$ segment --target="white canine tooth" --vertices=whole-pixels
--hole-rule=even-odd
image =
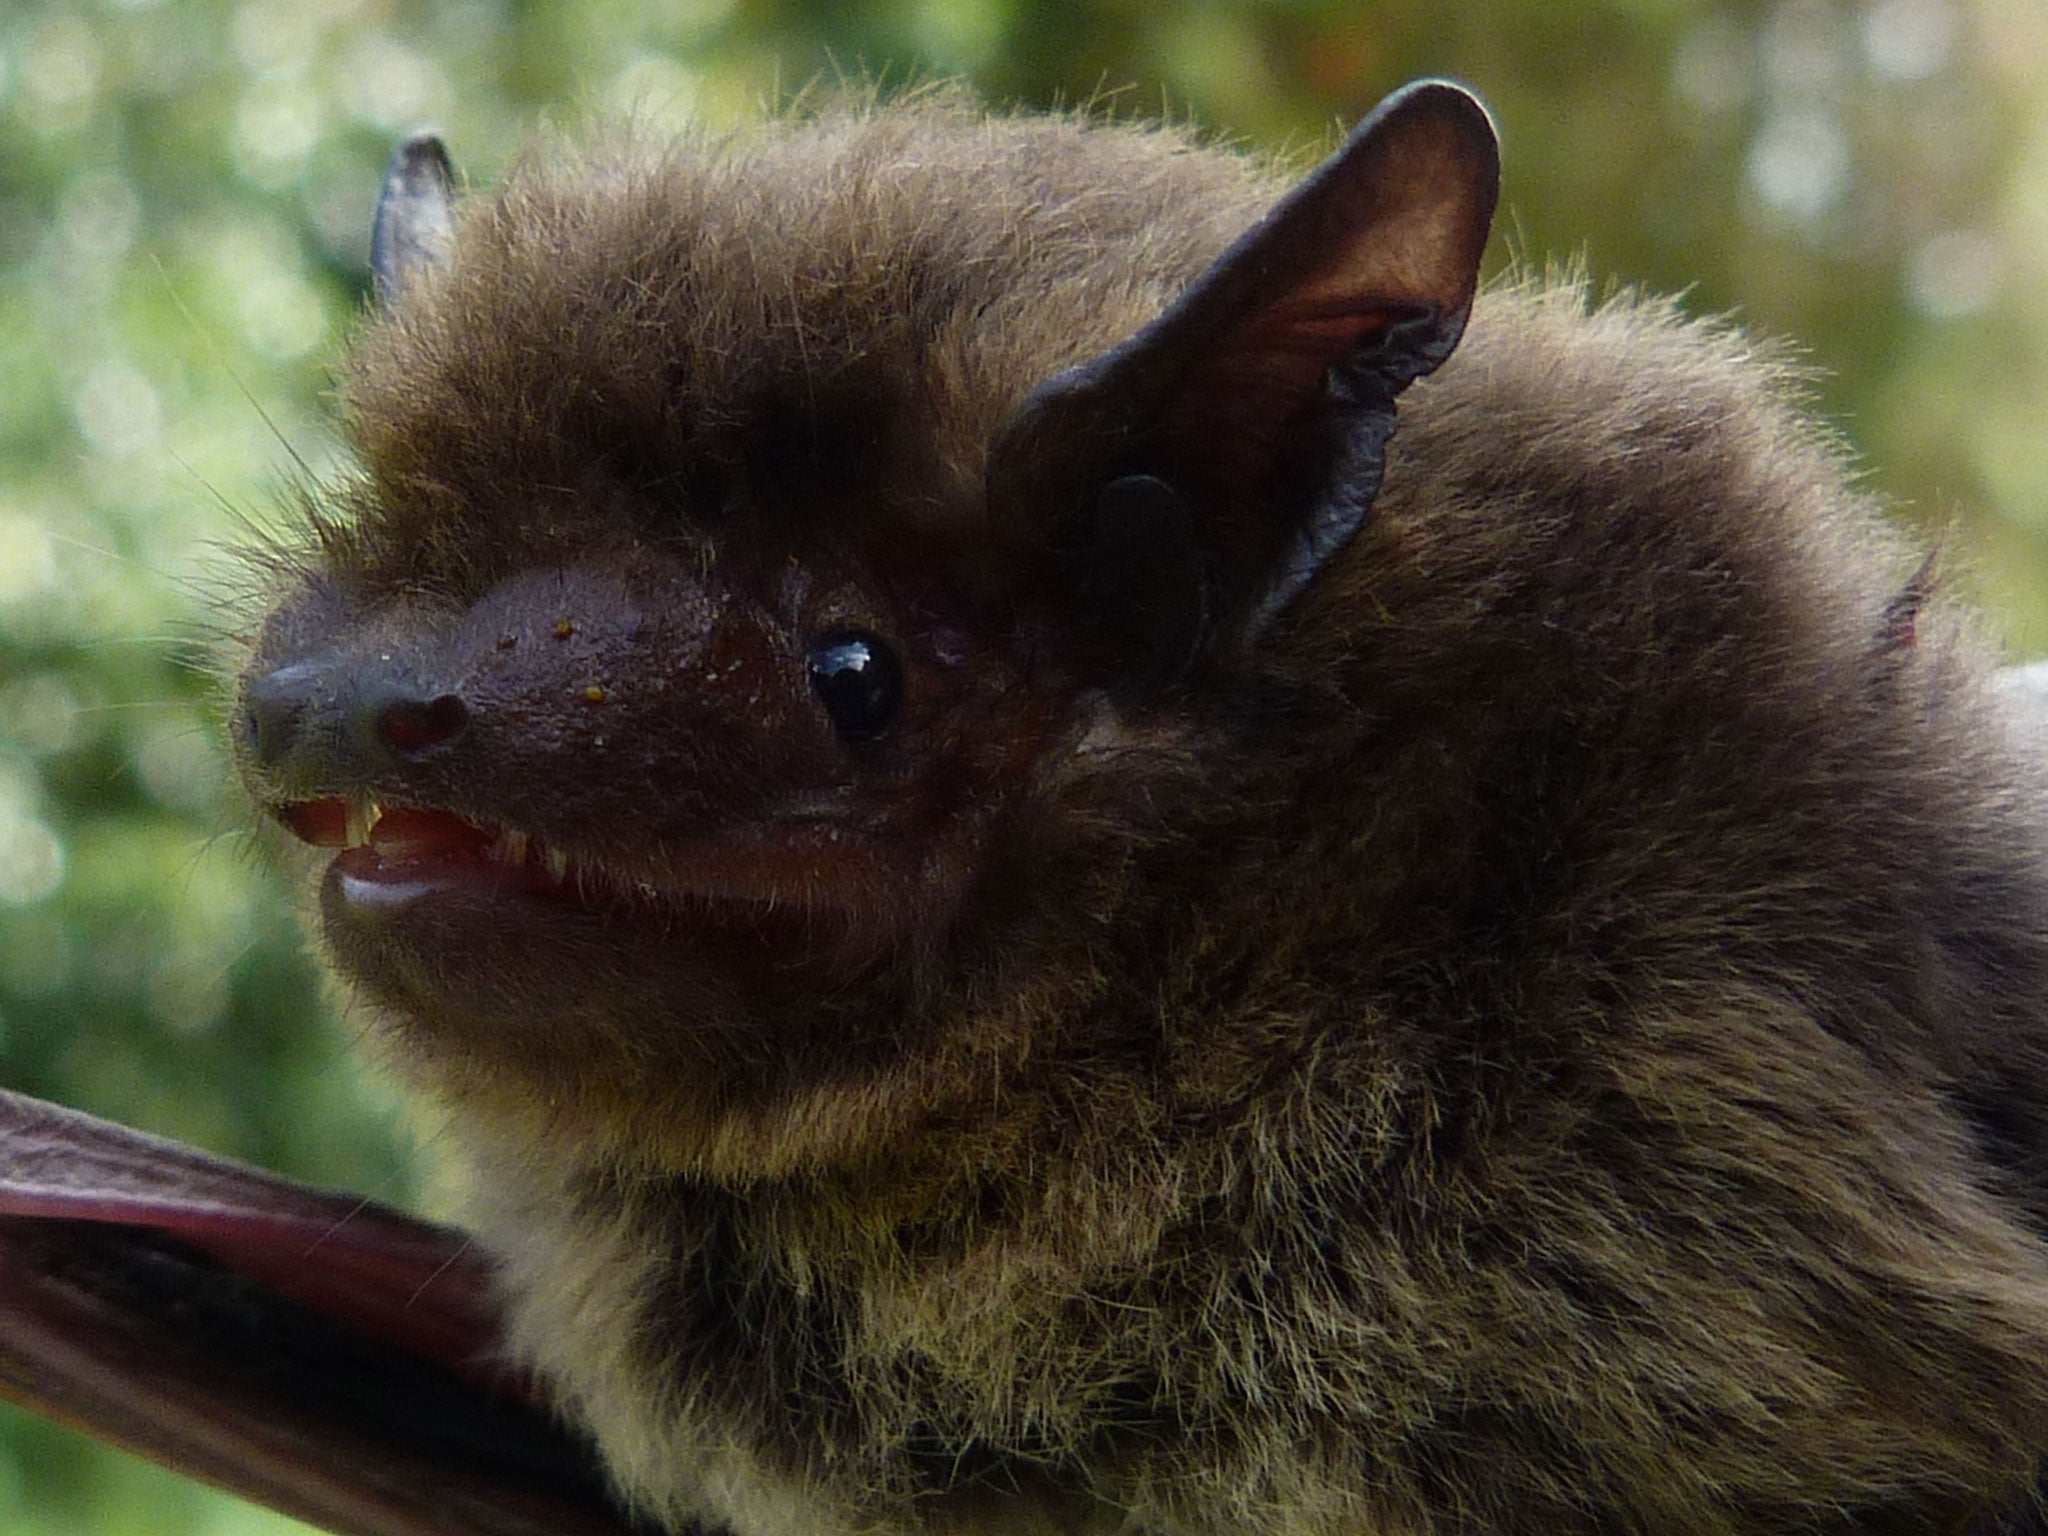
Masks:
[[[345,842],[348,847],[359,847],[368,843],[373,828],[381,813],[379,807],[373,802],[348,800],[345,807]]]
[[[519,866],[525,863],[530,849],[531,835],[521,830],[504,828],[490,850],[495,858],[511,866]]]
[[[565,851],[554,848],[546,848],[542,856],[542,864],[550,878],[558,882],[566,878],[569,867],[569,858]]]

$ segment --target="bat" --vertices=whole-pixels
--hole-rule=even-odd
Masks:
[[[505,1325],[458,1307],[441,1364],[499,1401],[539,1390],[602,1458],[614,1509],[569,1473],[546,1492],[590,1518],[702,1533],[945,1533],[2030,1532],[2048,1423],[2048,853],[2030,754],[1985,653],[1929,563],[1886,530],[1778,372],[1737,337],[1652,302],[1478,277],[1498,190],[1494,128],[1462,88],[1428,81],[1393,95],[1301,182],[1163,130],[983,113],[946,95],[833,105],[733,140],[548,147],[491,194],[460,198],[435,141],[401,148],[377,219],[377,298],[342,387],[357,473],[314,491],[303,540],[268,552],[230,724],[250,799],[306,869],[320,942],[391,1068],[445,1120]],[[351,1227],[331,1205],[238,1184],[231,1242],[179,1206],[173,1237],[403,1354],[385,1305],[337,1307],[275,1254]],[[377,1217],[341,1257],[393,1285],[462,1243]],[[119,1218],[154,1197],[124,1160]]]

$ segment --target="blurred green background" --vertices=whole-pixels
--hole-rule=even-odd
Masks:
[[[1816,399],[1908,519],[1940,532],[2015,655],[2048,651],[2048,7],[2039,0],[1270,0],[903,0],[864,7],[808,0],[457,0],[5,0],[0,6],[0,1082],[387,1200],[425,1199],[388,1094],[354,1067],[296,931],[292,898],[250,850],[226,787],[209,637],[233,626],[236,530],[271,521],[292,466],[332,464],[327,372],[362,300],[370,205],[389,143],[419,123],[441,124],[471,180],[491,182],[534,125],[629,113],[649,122],[741,122],[818,76],[880,72],[891,82],[964,74],[997,104],[1069,104],[1106,96],[1125,112],[1165,111],[1308,160],[1392,85],[1437,72],[1476,84],[1503,125],[1508,179],[1495,262],[1582,263],[1597,285],[1640,283],[1797,344],[1816,371]],[[18,1536],[302,1530],[0,1409],[0,1530]]]

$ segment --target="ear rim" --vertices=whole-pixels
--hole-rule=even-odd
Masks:
[[[1440,323],[1456,318],[1459,331],[1477,289],[1476,277],[1499,197],[1498,127],[1475,93],[1448,79],[1432,78],[1413,82],[1387,95],[1346,137],[1342,144],[1219,255],[1163,313],[1122,343],[1041,383],[1018,411],[1040,396],[1159,383],[1148,375],[1174,371],[1187,354],[1270,307],[1259,302],[1261,294],[1292,289],[1317,265],[1307,254],[1324,248],[1325,242],[1294,237],[1296,225],[1366,222],[1343,207],[1366,178],[1358,160],[1382,161],[1402,135],[1433,120],[1450,131],[1460,149],[1475,153],[1478,197],[1469,207],[1484,213],[1469,221],[1468,259],[1458,263],[1474,275],[1440,306]],[[1260,252],[1281,255],[1281,262],[1251,260]]]
[[[453,239],[454,170],[443,139],[433,130],[419,130],[396,145],[386,167],[373,220],[370,261],[374,298],[381,309],[394,310],[425,275],[450,264]]]

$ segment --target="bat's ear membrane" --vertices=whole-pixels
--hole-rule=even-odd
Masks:
[[[1498,142],[1486,109],[1467,91],[1443,82],[1420,82],[1386,99],[1332,156],[1214,262],[1169,309],[1125,344],[1038,387],[1008,421],[993,455],[991,494],[1029,494],[1052,530],[1046,574],[1082,671],[1109,685],[1146,692],[1184,676],[1199,656],[1241,651],[1360,529],[1379,486],[1398,393],[1451,354],[1468,316],[1498,194]]]
[[[422,132],[405,139],[392,153],[381,188],[373,224],[371,262],[374,295],[379,309],[394,310],[425,275],[448,264],[453,238],[453,171],[446,148],[438,135]]]

